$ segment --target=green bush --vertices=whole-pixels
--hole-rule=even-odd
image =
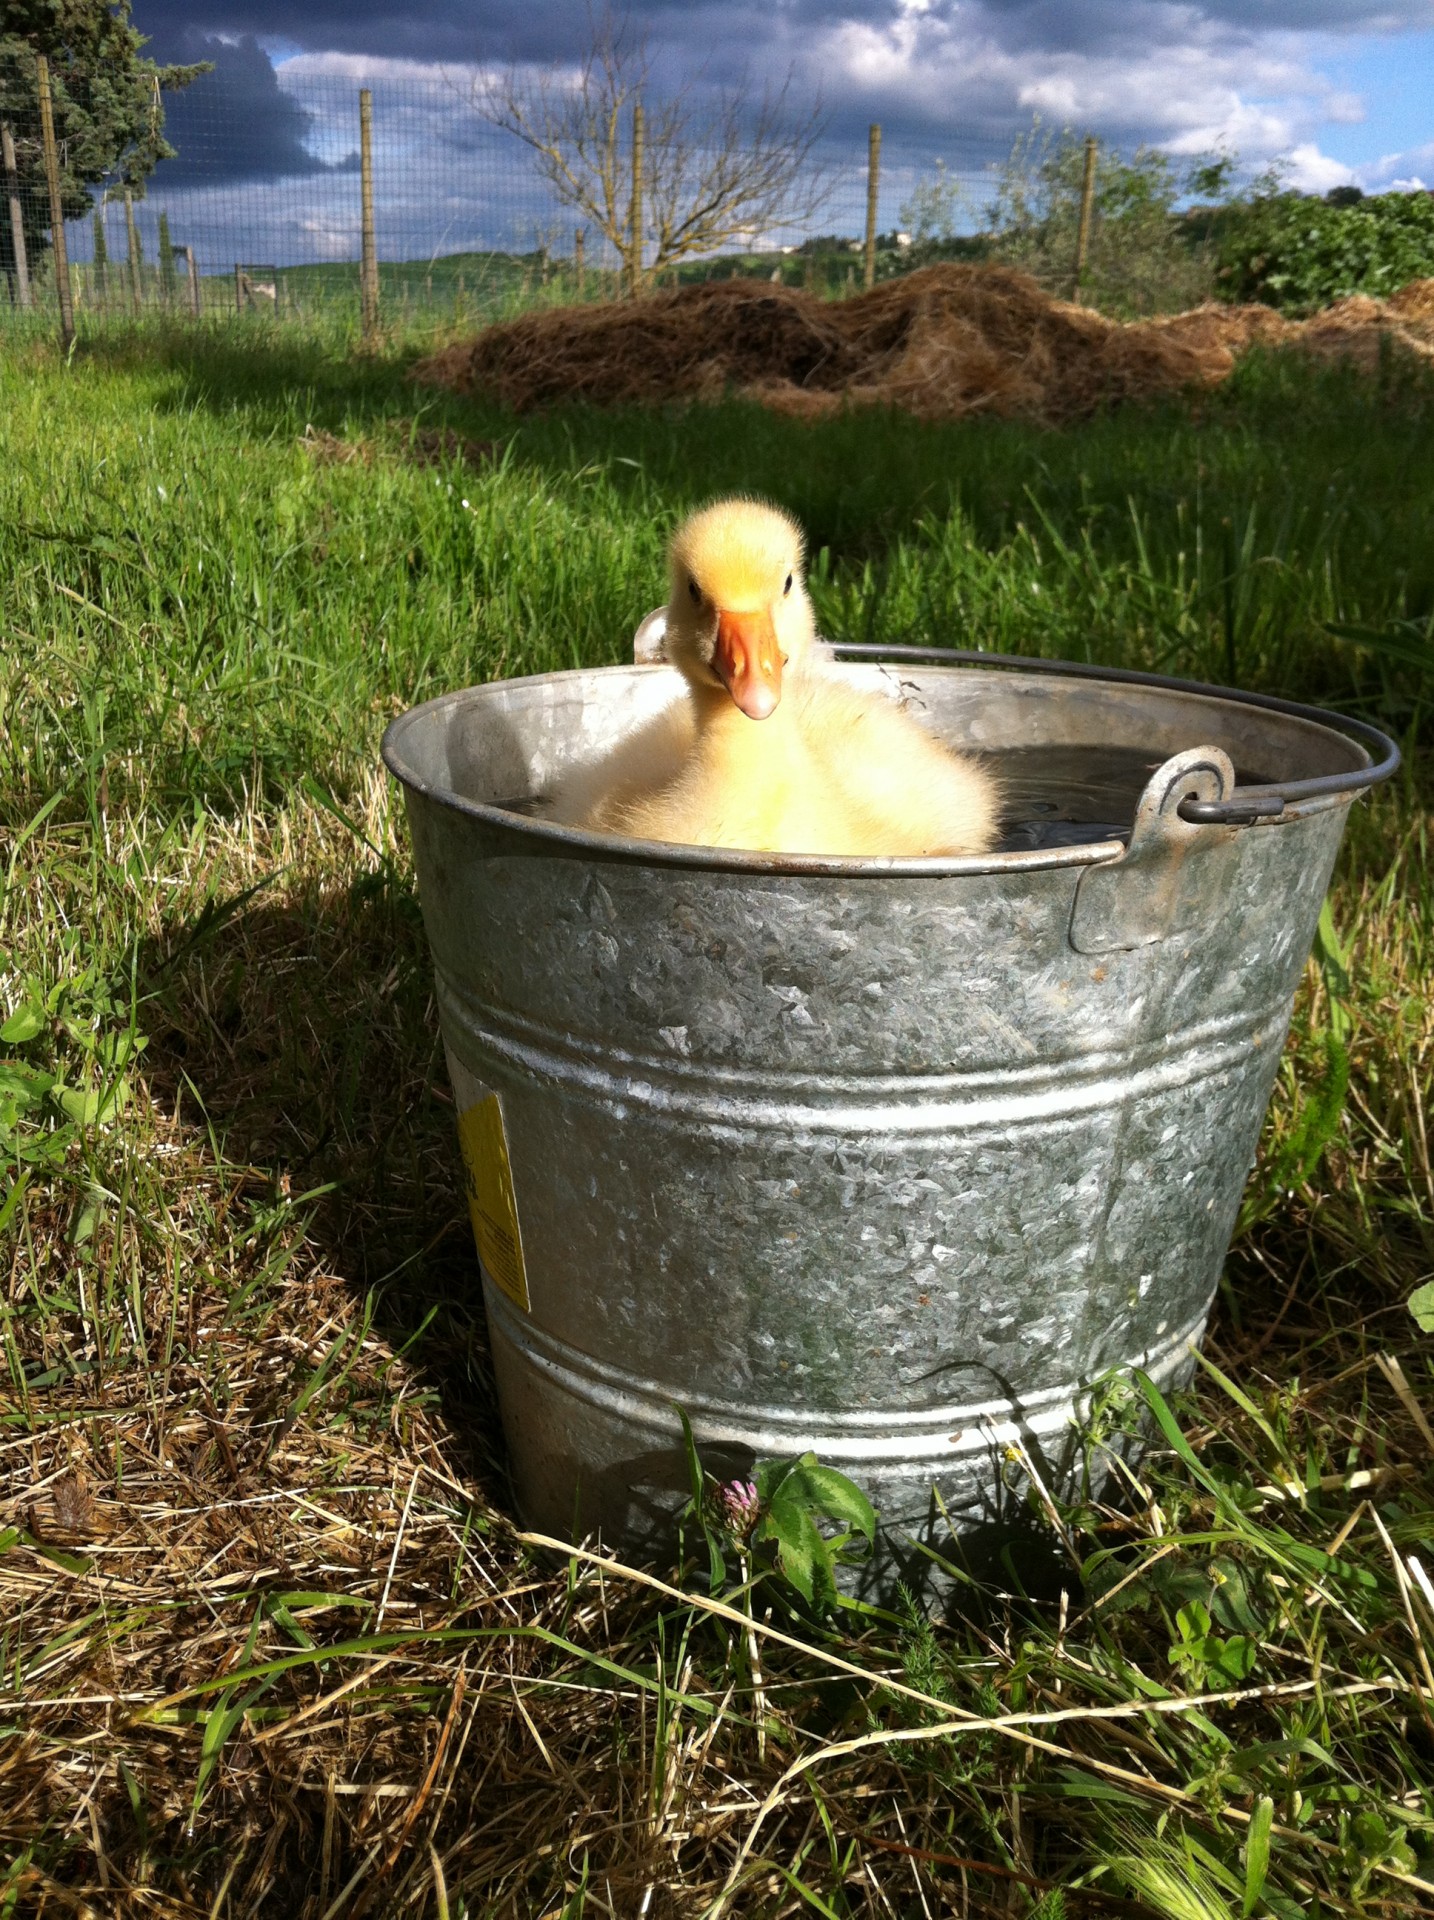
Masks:
[[[1417,191],[1365,196],[1355,187],[1341,187],[1321,199],[1281,189],[1277,166],[1234,194],[1235,159],[1228,153],[1179,166],[1167,154],[1143,147],[1128,159],[1109,147],[1097,146],[1089,249],[1078,295],[1083,302],[1122,318],[1183,310],[1213,297],[1230,302],[1257,301],[1299,315],[1355,293],[1387,296],[1413,280],[1434,275],[1434,195]],[[1072,295],[1086,143],[1073,129],[1043,130],[1038,125],[1018,139],[997,177],[995,198],[982,210],[939,161],[934,174],[919,182],[899,211],[913,245],[879,263],[881,278],[944,258],[985,258],[1022,268],[1059,298]]]
[[[1317,199],[1290,192],[1266,194],[1221,210],[1212,223],[1217,257],[1216,284],[1222,300],[1260,301],[1293,313],[1305,313],[1355,293],[1385,297],[1415,279],[1434,275],[1434,196],[1424,192],[1391,192],[1352,201],[1337,189],[1338,198]]]
[[[1123,318],[1180,310],[1212,297],[1215,257],[1204,231],[1191,230],[1176,212],[1178,203],[1195,193],[1207,197],[1223,193],[1234,165],[1227,157],[1201,159],[1181,168],[1166,154],[1142,146],[1130,159],[1098,143],[1089,246],[1079,294],[1082,302]],[[996,195],[983,212],[939,161],[934,175],[918,183],[899,213],[914,242],[899,264],[905,271],[943,257],[985,258],[1026,270],[1049,292],[1064,299],[1072,295],[1085,161],[1085,140],[1072,129],[1043,130],[1038,123],[1017,140],[998,176]],[[985,231],[970,235],[979,220]]]

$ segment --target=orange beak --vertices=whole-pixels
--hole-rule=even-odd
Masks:
[[[763,720],[773,712],[780,701],[782,658],[770,613],[766,610],[749,613],[733,613],[719,608],[713,664],[739,709],[753,720]]]

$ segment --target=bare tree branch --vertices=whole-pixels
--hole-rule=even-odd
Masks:
[[[646,100],[652,70],[647,46],[628,14],[590,13],[592,42],[576,75],[527,74],[515,68],[474,82],[470,98],[477,112],[527,145],[555,198],[597,229],[621,260],[629,286],[640,289],[674,261],[756,239],[777,225],[808,223],[829,197],[834,182],[815,154],[826,120],[819,103],[799,111],[791,100],[792,77],[757,96],[745,80],[715,93],[699,92],[692,79],[660,103]],[[631,231],[631,133],[633,108],[642,101],[645,119],[644,230],[640,237]]]

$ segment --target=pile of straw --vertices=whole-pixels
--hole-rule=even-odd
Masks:
[[[1206,307],[1157,320],[1123,323],[1047,295],[1024,273],[997,267],[940,264],[838,303],[760,281],[713,282],[630,302],[541,311],[495,326],[422,362],[416,377],[464,393],[486,391],[519,413],[571,398],[606,405],[718,398],[731,391],[798,417],[823,417],[850,405],[894,405],[926,420],[945,420],[981,413],[1065,423],[1123,403],[1221,383],[1252,344],[1288,345],[1373,365],[1385,340],[1426,359],[1434,356],[1434,281],[1416,282],[1387,303],[1353,297],[1306,322],[1291,322],[1266,307]]]

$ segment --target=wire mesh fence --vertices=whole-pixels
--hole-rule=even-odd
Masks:
[[[76,330],[141,315],[300,321],[318,316],[390,321],[480,322],[533,304],[609,297],[622,290],[624,233],[607,230],[558,194],[528,147],[484,118],[470,77],[430,68],[367,81],[353,63],[305,56],[278,67],[259,113],[204,78],[163,101],[163,135],[175,153],[130,185],[86,151],[85,128],[56,79],[47,141],[43,92],[29,75],[0,74],[4,217],[0,222],[0,319],[61,323],[66,281]],[[726,244],[665,267],[663,283],[723,272],[753,273],[837,295],[865,284],[869,243],[881,235],[886,254],[900,247],[899,215],[922,174],[917,164],[887,161],[870,206],[866,141],[853,153],[825,144],[792,199],[805,213],[733,229]],[[991,167],[946,167],[942,179],[973,231],[996,188]],[[618,222],[630,217],[630,177],[617,184]],[[630,130],[625,129],[617,169],[631,168]]]

